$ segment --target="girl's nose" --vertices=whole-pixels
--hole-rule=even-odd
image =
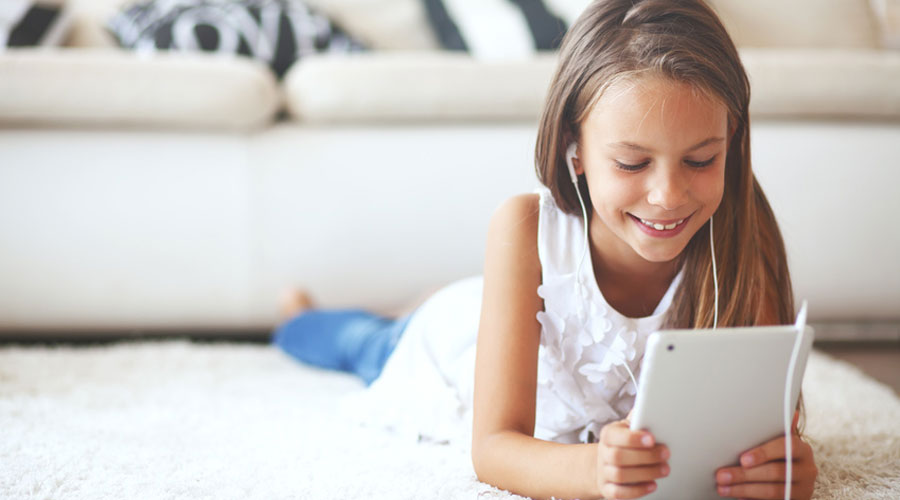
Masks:
[[[677,167],[664,166],[656,170],[655,175],[651,176],[648,194],[648,202],[652,205],[658,206],[668,211],[672,211],[676,210],[685,204],[689,198],[688,193],[690,184],[690,180],[687,174]]]

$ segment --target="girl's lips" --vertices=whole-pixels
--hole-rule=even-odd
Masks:
[[[686,226],[693,214],[683,219],[683,222],[671,229],[658,230],[650,227],[643,223],[640,218],[629,213],[629,215],[638,227],[641,230],[650,236],[664,238],[672,237],[680,233]],[[670,221],[653,221],[651,222],[667,225],[678,222],[678,220],[674,220]]]

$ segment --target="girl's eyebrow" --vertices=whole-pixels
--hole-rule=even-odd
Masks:
[[[633,143],[625,141],[621,141],[623,142],[609,143],[608,146],[613,147],[622,147],[646,153],[654,153],[652,149]],[[721,137],[710,137],[687,149],[687,153],[701,148],[712,143],[721,142],[725,139]]]

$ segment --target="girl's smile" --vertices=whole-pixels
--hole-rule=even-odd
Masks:
[[[691,216],[677,220],[655,220],[642,218],[629,213],[628,215],[637,223],[639,228],[651,236],[656,237],[665,238],[674,236],[680,233],[685,228],[685,223],[689,220]]]

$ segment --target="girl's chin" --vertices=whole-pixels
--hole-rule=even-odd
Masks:
[[[661,253],[663,252],[647,252],[639,251],[638,254],[643,258],[649,262],[658,263],[663,263],[670,262],[674,260],[680,255],[681,251],[673,253],[669,252]]]
[[[691,238],[678,238],[661,241],[655,241],[651,244],[647,244],[639,239],[632,247],[638,255],[650,262],[659,263],[670,262],[679,257],[686,247]]]

